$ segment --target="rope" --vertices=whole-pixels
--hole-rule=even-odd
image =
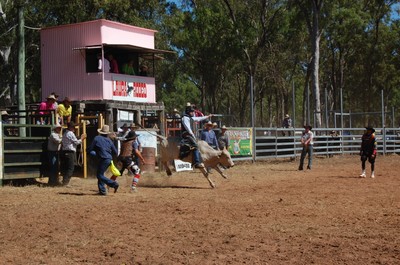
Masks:
[[[83,144],[80,145],[80,150],[77,161],[78,166],[82,167],[83,165]]]

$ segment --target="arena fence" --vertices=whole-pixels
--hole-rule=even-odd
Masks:
[[[288,129],[280,128],[255,128],[255,160],[261,159],[290,157],[295,158],[300,156],[302,148],[300,140],[304,128],[292,128]],[[323,128],[319,129],[313,128],[314,136],[314,144],[313,155],[330,156],[348,154],[359,154],[362,136],[366,128]],[[378,146],[378,154],[400,153],[400,128],[376,128],[376,135]],[[234,160],[245,160],[254,159],[251,157],[243,157],[239,158],[234,158]]]

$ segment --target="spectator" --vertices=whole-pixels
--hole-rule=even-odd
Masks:
[[[361,158],[362,166],[362,172],[359,177],[365,178],[366,176],[366,164],[367,158],[371,166],[371,178],[375,178],[374,172],[376,155],[377,155],[377,143],[375,135],[375,130],[372,126],[368,125],[366,128],[366,132],[363,134],[362,138],[360,154]]]
[[[71,121],[72,113],[72,109],[71,102],[70,98],[66,97],[65,97],[62,103],[59,104],[57,109],[56,114],[57,119],[56,119],[59,124],[64,125],[66,119],[66,123],[72,122]]]
[[[312,127],[310,125],[306,125],[304,126],[305,130],[302,135],[301,139],[302,149],[300,161],[299,170],[303,170],[303,168],[304,160],[308,152],[308,164],[307,169],[311,170],[312,164],[313,144],[313,132],[311,131]]]
[[[172,117],[176,119],[180,119],[181,117],[181,115],[180,115],[178,110],[175,108],[174,108]]]
[[[52,110],[55,110],[55,106],[56,98],[54,95],[49,95],[46,99],[46,101],[42,102],[39,106],[39,114],[41,115],[39,120],[38,123],[39,124],[49,124],[50,122],[49,117]],[[46,115],[48,117],[42,117]]]
[[[59,96],[60,95],[56,94],[56,92],[53,92],[49,95],[54,95],[55,99],[54,105],[54,109],[57,109],[58,105],[58,102]]]
[[[104,174],[111,164],[113,157],[113,155],[117,155],[117,150],[108,135],[114,133],[110,131],[108,125],[103,125],[103,127],[97,130],[99,134],[95,137],[93,141],[87,150],[91,154],[96,156],[98,160],[98,164],[97,169],[96,176],[98,180],[98,185],[99,195],[107,195],[107,191],[104,185],[114,188],[114,194],[119,189],[119,184],[115,181],[104,176]]]
[[[69,187],[69,183],[74,171],[75,166],[77,163],[76,150],[77,146],[81,144],[82,140],[86,139],[86,134],[82,134],[78,140],[75,134],[75,125],[72,121],[67,124],[67,128],[66,131],[63,135],[62,140],[62,148],[61,159],[63,179],[63,186]]]
[[[101,72],[103,68],[102,55],[103,54],[99,53],[96,55],[97,59],[97,68],[98,72]]]
[[[6,110],[2,110],[1,112],[1,116],[2,124],[8,124],[10,123],[9,119],[9,115],[7,111]],[[10,136],[10,129],[8,128],[4,127],[3,126],[4,130],[3,134],[6,136]]]
[[[214,149],[218,150],[218,144],[216,136],[214,131],[213,130],[213,123],[210,121],[206,123],[205,128],[201,133],[201,140],[205,141],[206,142]]]
[[[122,68],[122,72],[123,74],[132,75],[136,75],[134,69],[134,63],[133,59],[131,59],[127,62],[129,63],[125,63]]]
[[[282,127],[285,128],[291,128],[292,126],[292,121],[289,115],[290,114],[286,114],[283,121],[282,122]],[[286,134],[286,132],[284,131],[282,131],[282,135],[285,136]],[[291,136],[291,131],[287,131],[288,135]]]
[[[47,150],[48,150],[49,170],[49,176],[48,185],[51,186],[55,186],[60,185],[58,178],[59,174],[59,153],[61,145],[62,139],[61,135],[60,135],[62,127],[61,125],[55,125],[53,128],[52,132],[48,139]]]
[[[139,76],[148,76],[148,66],[144,65],[141,65],[139,71]]]
[[[116,60],[112,54],[110,54],[109,53],[108,58],[110,65],[110,73],[119,73],[119,69],[117,60]]]
[[[228,134],[226,133],[227,129],[227,128],[224,124],[221,128],[221,134],[218,139],[219,150],[220,149],[221,151],[224,147],[225,148],[229,151],[230,141]]]

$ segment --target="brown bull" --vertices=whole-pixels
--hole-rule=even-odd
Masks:
[[[234,166],[234,164],[231,158],[230,154],[225,148],[220,151],[215,150],[211,147],[204,141],[198,140],[198,146],[205,168],[199,168],[200,170],[207,179],[211,187],[215,188],[215,183],[210,179],[209,174],[206,169],[208,167],[214,168],[218,172],[225,178],[227,177],[218,166],[219,164],[227,168]],[[178,159],[179,155],[179,149],[178,142],[171,139],[161,139],[160,149],[161,163],[165,166],[167,175],[171,175],[172,173],[168,163],[174,159]],[[188,156],[181,160],[192,163],[192,155]]]

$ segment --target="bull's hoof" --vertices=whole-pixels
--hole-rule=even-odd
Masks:
[[[214,183],[210,183],[210,185],[213,189],[217,187],[216,186]]]
[[[167,176],[171,176],[172,174],[172,172],[170,171],[165,172],[167,173]]]
[[[223,178],[227,179],[229,177],[225,174],[223,173],[221,174]]]

